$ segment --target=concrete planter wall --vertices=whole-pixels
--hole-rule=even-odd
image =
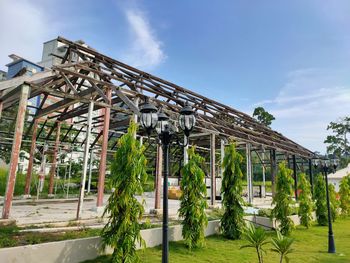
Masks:
[[[112,253],[112,249],[108,248],[103,252],[100,251],[101,243],[100,237],[90,237],[92,238],[87,238],[61,241],[16,247],[0,249],[0,263],[36,263],[40,262],[51,263],[78,263],[85,260],[90,260],[95,258],[102,254],[108,254]],[[154,247],[162,244],[162,228],[154,228],[152,229],[141,230],[141,234],[146,243],[146,247]],[[182,240],[182,226],[179,225],[169,227],[169,241],[178,241]],[[205,232],[206,237],[207,236],[213,235],[219,232],[219,220],[209,222]]]

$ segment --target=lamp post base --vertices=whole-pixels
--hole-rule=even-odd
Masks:
[[[334,240],[334,236],[333,234],[329,234],[328,239],[328,253],[336,253],[335,245]]]

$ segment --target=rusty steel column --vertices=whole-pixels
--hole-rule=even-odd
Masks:
[[[3,105],[3,103],[1,100],[0,103],[0,120],[2,116]]]
[[[30,88],[26,83],[21,86],[21,91],[18,110],[16,121],[15,131],[12,148],[11,157],[8,174],[7,181],[6,191],[4,199],[4,203],[3,207],[2,216],[3,219],[8,219],[9,217],[15,185],[18,162],[22,139],[26,110]]]
[[[160,209],[161,207],[161,194],[162,176],[163,158],[163,154],[162,147],[159,143],[158,145],[157,143],[156,165],[156,169],[155,188],[155,209]]]
[[[216,193],[216,182],[215,163],[215,134],[210,134],[210,168],[211,186],[211,204],[212,206],[215,205]]]
[[[52,164],[50,171],[49,190],[49,196],[53,196],[54,182],[54,177],[56,172],[57,164],[58,147],[60,136],[60,129],[61,127],[60,122],[57,122],[57,126],[55,142],[53,157]]]
[[[97,202],[96,206],[98,208],[103,206],[104,187],[106,168],[107,154],[108,138],[110,119],[110,109],[111,108],[107,107],[104,110],[104,119],[103,134],[101,153],[99,171],[98,185]],[[109,88],[107,88],[106,93],[108,100],[111,101],[112,90]]]
[[[30,197],[30,187],[32,174],[34,158],[36,146],[36,140],[38,124],[38,120],[36,119],[34,120],[33,131],[32,136],[30,153],[28,166],[26,178],[26,182],[25,186],[24,197]]]

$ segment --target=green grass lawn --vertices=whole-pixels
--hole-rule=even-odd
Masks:
[[[350,263],[350,218],[338,219],[334,226],[335,242],[337,254],[327,254],[328,239],[327,236],[328,232],[327,227],[314,226],[307,230],[303,227],[299,227],[293,232],[292,237],[296,239],[293,245],[295,251],[290,256],[290,262],[300,263],[309,262],[331,263],[333,262]],[[169,263],[202,262],[213,262],[217,263],[224,262],[237,262],[242,263],[247,262],[257,262],[257,258],[253,249],[247,248],[240,250],[240,246],[246,243],[243,240],[233,241],[226,240],[220,236],[212,236],[207,239],[205,248],[198,250],[189,251],[182,242],[174,242],[170,243],[170,254]],[[148,263],[161,262],[161,246],[154,248],[149,248],[139,252],[141,262]],[[264,262],[279,262],[277,254],[270,251],[271,245],[266,246],[267,252],[264,258]],[[104,263],[110,262],[110,257],[104,256],[91,261],[84,262]],[[273,236],[274,232],[268,235]]]

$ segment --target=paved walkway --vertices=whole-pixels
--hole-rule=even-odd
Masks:
[[[18,225],[26,225],[59,222],[68,222],[76,219],[77,203],[77,199],[70,199],[69,201],[66,199],[56,199],[52,200],[48,200],[46,203],[45,200],[40,200],[40,202],[36,203],[29,200],[14,200],[11,211],[10,218],[15,219]],[[81,217],[83,219],[97,219],[101,217],[103,212],[103,208],[96,212],[96,196],[89,196],[87,200],[84,201]],[[261,199],[255,198],[253,203],[254,207],[263,208],[271,208],[271,198]],[[142,198],[145,202],[145,212],[148,213],[154,208],[154,198],[149,196],[137,197],[141,202]],[[179,200],[169,200],[169,216],[176,217],[178,208],[180,204]],[[104,199],[104,203],[107,202],[109,195],[105,195]],[[248,207],[246,212],[256,210]],[[220,202],[218,202],[217,207],[221,206]],[[3,209],[1,204],[0,209]]]

